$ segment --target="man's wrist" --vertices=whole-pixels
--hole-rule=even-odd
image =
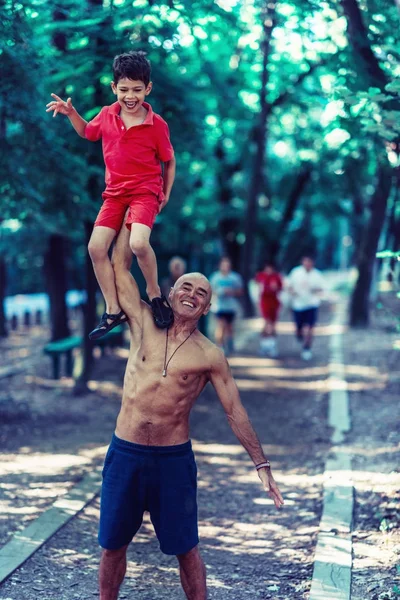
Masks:
[[[263,468],[270,469],[271,469],[271,465],[269,461],[267,460],[264,461],[256,465],[255,466],[255,467],[257,471]]]

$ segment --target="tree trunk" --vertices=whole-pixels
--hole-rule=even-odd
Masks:
[[[362,18],[362,14],[357,0],[341,0],[344,13],[347,20],[348,28],[348,34],[349,40],[355,52],[355,57],[359,62],[368,80],[368,85],[379,87],[382,91],[388,81],[385,73],[381,68],[379,62],[372,49],[370,41],[368,37],[368,32]]]
[[[0,256],[0,337],[7,337],[8,333],[6,325],[5,309],[4,305],[6,289],[6,266],[4,258]]]
[[[50,301],[51,339],[53,341],[67,337],[70,335],[68,323],[66,299],[67,286],[66,275],[65,252],[65,238],[58,234],[50,235],[48,249],[44,257],[44,266],[47,289]]]
[[[83,344],[82,369],[75,383],[74,394],[77,395],[88,393],[87,383],[90,377],[94,363],[93,350],[93,344],[89,339],[89,334],[95,327],[97,318],[96,303],[96,293],[98,288],[96,278],[94,274],[92,263],[88,252],[86,253],[85,268],[86,294],[86,302],[83,308],[84,321]],[[85,232],[85,239],[88,244],[93,227],[92,222],[84,222]]]
[[[218,198],[221,209],[221,216],[219,220],[219,231],[221,240],[223,247],[223,253],[228,256],[231,260],[234,270],[240,270],[240,252],[241,248],[236,239],[237,232],[239,231],[240,223],[239,219],[229,214],[229,209],[232,198],[232,177],[234,173],[240,170],[240,162],[233,164],[227,164],[226,159],[226,153],[223,147],[222,138],[217,144],[215,151],[215,156],[218,166],[217,172],[218,192]]]
[[[351,299],[350,312],[350,325],[353,327],[361,327],[369,325],[369,310],[371,287],[376,254],[379,240],[385,220],[388,199],[392,185],[391,168],[387,161],[386,157],[378,164],[378,173],[376,189],[372,199],[370,216],[366,227],[364,230],[358,261],[358,279]]]
[[[93,351],[93,344],[88,337],[89,333],[94,329],[97,319],[96,294],[98,287],[91,260],[87,251],[85,263],[85,274],[87,299],[84,308],[84,325],[83,358],[82,370],[75,384],[74,394],[79,395],[89,392],[87,384],[91,374],[94,362]],[[92,40],[95,59],[92,66],[95,85],[94,101],[96,106],[105,105],[103,88],[98,78],[98,74],[101,70],[101,66],[107,51],[107,35],[110,30],[110,21],[107,16],[102,22],[101,33]],[[101,195],[103,180],[99,180],[98,175],[92,175],[88,181],[88,193],[93,202],[98,204]],[[98,146],[91,144],[88,159],[89,166],[102,164],[103,160]],[[93,229],[93,224],[85,221],[85,240],[87,246]],[[88,0],[89,7],[102,7],[102,0]]]
[[[395,168],[395,188],[393,202],[391,209],[384,248],[389,250],[396,251],[400,249],[400,167]]]
[[[352,297],[350,309],[350,326],[366,326],[369,322],[369,310],[371,287],[375,257],[381,232],[385,221],[387,202],[392,183],[389,165],[387,161],[384,140],[382,140],[382,161],[378,168],[378,184],[373,199],[370,218],[364,231],[358,261],[359,276]],[[384,92],[389,79],[372,49],[367,29],[363,21],[362,14],[357,0],[340,0],[347,20],[349,42],[353,48],[355,57],[361,68],[355,70],[360,73],[360,79],[363,83],[364,90],[370,86],[377,87]],[[392,110],[399,110],[400,104],[397,97],[386,104],[386,108]]]
[[[295,212],[298,207],[305,188],[311,177],[312,170],[309,164],[307,164],[302,166],[287,201],[283,216],[274,239],[271,243],[266,254],[267,254],[269,258],[274,260],[282,251],[282,240],[285,239],[285,235],[288,227],[292,220]]]
[[[252,316],[254,309],[248,290],[248,283],[252,276],[254,271],[253,259],[255,238],[255,233],[257,226],[257,218],[258,198],[264,183],[264,162],[267,134],[267,119],[269,111],[269,107],[266,96],[266,88],[268,81],[268,63],[273,29],[275,25],[276,3],[272,1],[268,3],[262,2],[261,17],[263,28],[263,38],[260,45],[263,53],[263,65],[261,79],[260,102],[260,111],[258,123],[254,130],[254,138],[256,149],[253,165],[246,213],[245,232],[245,241],[243,251],[243,276],[245,287],[245,311],[247,316]]]

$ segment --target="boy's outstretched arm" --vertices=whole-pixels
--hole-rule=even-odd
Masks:
[[[230,425],[235,435],[246,450],[256,466],[267,462],[260,442],[249,419],[247,412],[240,399],[239,392],[236,385],[225,357],[221,351],[216,350],[212,358],[212,365],[210,375],[210,380],[216,391],[220,401],[226,414]],[[282,496],[272,474],[270,467],[263,467],[258,470],[258,475],[266,491],[269,495],[278,509],[284,504]]]
[[[119,234],[118,234],[112,256],[112,263],[115,275],[115,280],[119,302],[121,307],[128,319],[132,334],[141,332],[143,320],[143,315],[142,311],[146,309],[147,305],[141,301],[139,290],[137,284],[130,271],[133,255],[129,243],[130,233],[124,223]]]
[[[72,125],[80,137],[85,138],[85,130],[87,125],[87,121],[82,118],[73,106],[71,98],[68,98],[66,102],[59,98],[56,94],[52,93],[51,96],[55,99],[46,105],[46,112],[50,112],[53,111],[53,118],[59,113],[64,115],[68,117]]]
[[[174,182],[176,169],[176,160],[173,156],[170,161],[164,162],[163,179],[164,183],[164,187],[163,191],[165,196],[164,201],[160,204],[159,213],[164,207],[168,203],[172,187]]]

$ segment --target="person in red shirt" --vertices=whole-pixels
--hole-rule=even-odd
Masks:
[[[265,322],[263,330],[261,334],[261,340],[260,345],[261,351],[273,356],[277,356],[276,339],[276,323],[278,318],[280,307],[280,303],[278,295],[283,287],[283,283],[281,275],[276,271],[275,266],[271,261],[267,261],[262,271],[256,274],[255,280],[259,284],[261,289],[260,302],[260,310]]]
[[[92,141],[102,140],[106,188],[103,194],[103,204],[95,222],[88,249],[97,279],[105,299],[106,309],[98,325],[88,336],[96,340],[121,323],[126,321],[126,317],[119,304],[113,267],[108,255],[109,248],[124,222],[130,231],[130,246],[137,259],[147,284],[146,290],[150,301],[156,325],[161,328],[170,327],[174,315],[159,286],[156,257],[149,241],[151,232],[156,216],[168,202],[175,175],[175,160],[167,123],[159,116],[145,100],[152,88],[150,63],[143,52],[129,52],[115,57],[113,64],[113,80],[111,87],[118,100],[113,105],[103,107],[98,115],[89,122],[82,118],[73,106],[70,98],[65,102],[55,94],[51,94],[54,100],[47,104],[47,112],[53,111],[53,117],[59,113],[67,116],[77,133],[82,137]]]

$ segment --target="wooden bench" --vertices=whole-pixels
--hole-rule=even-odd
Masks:
[[[73,371],[73,358],[72,353],[73,349],[81,346],[82,342],[82,336],[70,336],[70,337],[54,341],[47,344],[44,348],[44,353],[52,357],[53,377],[54,379],[58,379],[60,375],[60,358],[64,353],[66,356],[66,375],[71,378]]]
[[[66,376],[71,377],[73,373],[73,350],[81,346],[83,341],[82,336],[73,336],[48,343],[44,348],[44,353],[52,357],[53,379],[59,379],[60,375],[60,358],[64,353],[66,356]],[[123,326],[119,325],[102,337],[92,343],[100,348],[103,356],[106,347],[118,347],[123,345]]]

